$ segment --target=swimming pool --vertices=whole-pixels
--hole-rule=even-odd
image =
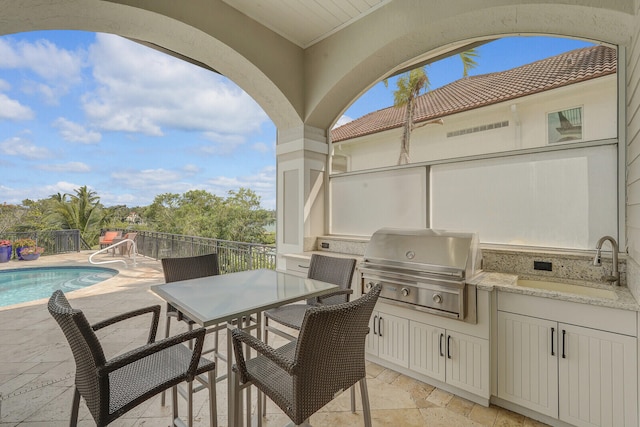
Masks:
[[[118,274],[118,270],[98,267],[37,267],[33,268],[12,269],[0,271],[0,307],[26,302],[49,297],[57,289],[67,292],[83,288],[106,280]]]

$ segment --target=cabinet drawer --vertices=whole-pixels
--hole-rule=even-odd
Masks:
[[[637,312],[612,308],[534,296],[505,292],[500,291],[498,295],[498,310],[508,312],[525,315],[597,329],[637,337]]]
[[[310,260],[309,258],[299,257],[285,257],[285,266],[286,272],[294,274],[305,277],[307,277],[308,272],[309,268]]]

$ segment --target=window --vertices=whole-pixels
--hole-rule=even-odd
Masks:
[[[583,139],[582,127],[583,121],[582,107],[576,107],[574,108],[548,113],[547,118],[548,144],[551,144],[565,142],[575,142]]]

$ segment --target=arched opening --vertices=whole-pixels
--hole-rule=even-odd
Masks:
[[[0,113],[4,135],[0,147],[4,160],[5,179],[0,198],[7,203],[20,204],[24,198],[38,200],[56,193],[71,193],[73,189],[86,185],[95,190],[105,206],[122,205],[141,207],[151,204],[155,196],[167,193],[181,194],[194,189],[203,190],[221,197],[242,187],[254,189],[268,209],[275,209],[275,127],[265,112],[250,96],[229,79],[200,64],[194,65],[116,35],[78,31],[40,31],[0,37],[3,56],[0,66],[0,95],[5,106]]]
[[[399,165],[398,161],[405,135],[406,105],[394,105],[397,76],[374,86],[344,113],[353,120],[332,130],[331,233],[340,234],[367,235],[383,226],[406,226],[478,231],[483,243],[576,249],[593,248],[599,235],[618,234],[618,195],[623,189],[616,190],[621,156],[618,141],[619,111],[617,47],[578,40],[553,37],[504,37],[476,46],[478,67],[463,78],[461,61],[456,54],[426,65],[430,88],[417,97],[410,141],[410,164]],[[377,206],[364,216],[357,206]]]

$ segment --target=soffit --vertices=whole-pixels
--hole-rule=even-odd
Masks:
[[[392,0],[334,0],[330,1],[308,0],[223,0],[225,3],[301,47],[306,48],[320,41],[334,33],[344,28],[391,1]]]

